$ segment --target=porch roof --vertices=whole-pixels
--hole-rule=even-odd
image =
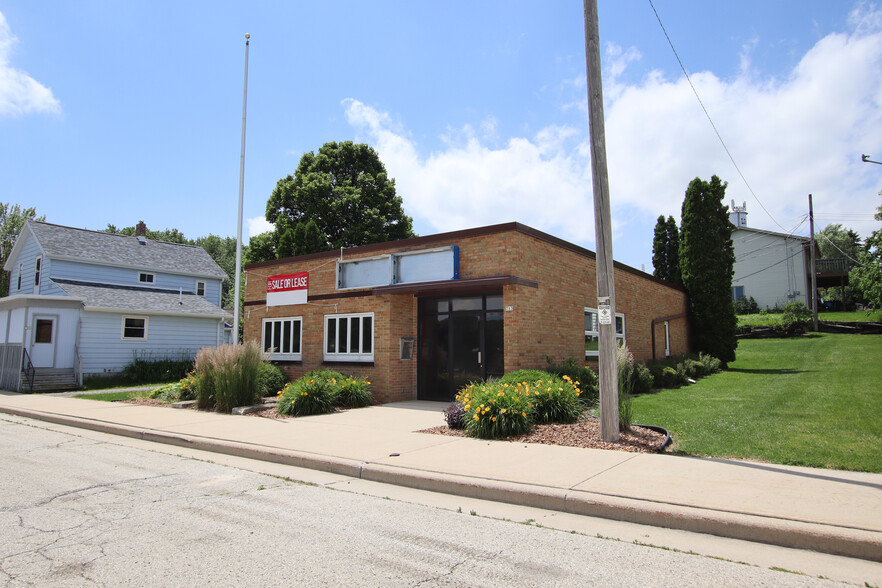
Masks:
[[[201,296],[191,292],[181,292],[177,290],[91,283],[66,279],[52,278],[55,283],[70,296],[83,300],[87,310],[94,309],[127,311],[143,313],[167,313],[222,317],[226,317],[227,313]]]

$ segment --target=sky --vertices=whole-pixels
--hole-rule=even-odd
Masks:
[[[575,0],[526,1],[230,1],[0,0],[0,201],[36,208],[49,222],[90,229],[132,226],[143,219],[150,229],[176,228],[189,237],[236,236],[245,59],[245,32],[250,34],[248,77],[243,239],[271,228],[262,217],[277,180],[293,173],[302,155],[330,141],[363,141],[378,150],[419,235],[517,221],[593,250],[595,241],[588,121],[583,5]],[[598,0],[606,138],[615,260],[651,272],[653,228],[659,215],[679,217],[684,193],[691,180],[716,175],[728,183],[725,202],[747,203],[747,226],[808,236],[808,195],[813,194],[816,231],[837,222],[865,236],[880,226],[873,218],[882,188],[882,166],[860,161],[862,153],[882,162],[882,6],[873,3],[823,0]]]

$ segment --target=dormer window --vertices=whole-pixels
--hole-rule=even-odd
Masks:
[[[41,276],[42,262],[42,257],[37,255],[35,263],[34,285],[36,288],[39,294],[39,288]]]
[[[139,282],[145,284],[153,284],[155,277],[153,273],[139,272]]]
[[[23,264],[19,263],[18,271],[17,286],[17,290],[21,290],[22,278],[23,268]]]

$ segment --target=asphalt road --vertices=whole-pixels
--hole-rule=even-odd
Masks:
[[[0,415],[0,586],[340,586],[827,586],[834,582],[695,555],[492,518],[293,481],[132,445],[110,436],[79,434],[36,421]]]

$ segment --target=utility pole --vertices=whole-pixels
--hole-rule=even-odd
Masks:
[[[815,248],[816,250],[813,217],[813,210],[812,195],[809,193],[809,210],[810,230],[811,242],[810,240],[811,254],[811,296],[813,323],[813,331],[818,332],[817,289],[816,280],[817,276],[816,257]]]
[[[618,379],[616,357],[615,322],[615,297],[611,223],[603,105],[597,0],[583,0],[585,29],[589,122],[591,145],[594,211],[595,219],[597,302],[599,329],[599,378],[601,429],[602,441],[614,442],[619,440]]]
[[[241,274],[241,269],[243,209],[245,152],[247,97],[248,63],[250,34],[246,33],[245,38],[245,59],[243,105],[240,162],[239,193],[238,198],[238,217],[236,249],[234,291],[234,316],[232,330],[232,345],[238,345],[239,337],[239,309]]]

